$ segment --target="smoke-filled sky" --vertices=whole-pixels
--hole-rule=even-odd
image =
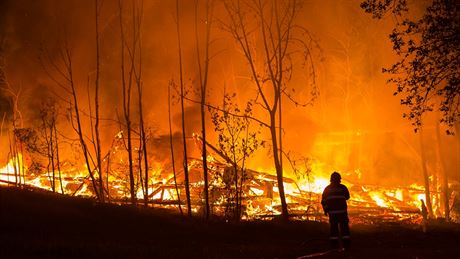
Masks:
[[[337,170],[347,173],[351,177],[361,171],[363,180],[376,183],[384,175],[389,181],[421,181],[420,156],[420,144],[409,122],[401,117],[404,110],[399,103],[400,96],[393,96],[394,87],[385,83],[387,78],[380,71],[397,59],[388,38],[394,23],[391,16],[383,20],[374,20],[359,8],[360,0],[305,0],[295,22],[307,29],[318,46],[313,49],[316,80],[319,95],[312,106],[297,107],[285,100],[283,114],[285,149],[296,157],[312,157],[322,171]],[[53,66],[62,67],[61,52],[66,43],[72,52],[76,83],[83,110],[89,112],[87,90],[93,91],[95,74],[95,17],[93,0],[0,0],[0,31],[3,68],[11,89],[19,93],[18,106],[23,118],[24,127],[36,127],[39,107],[44,99],[51,97],[61,100],[60,108],[64,110],[69,107],[64,101],[70,98],[50,77],[60,80]],[[143,97],[147,124],[157,136],[168,134],[167,91],[170,81],[179,82],[177,41],[174,0],[144,0],[143,5],[143,17],[141,30],[143,83],[144,87]],[[228,18],[221,1],[216,1],[212,36],[208,99],[212,103],[220,105],[224,90],[236,93],[240,106],[255,95],[255,87],[251,82],[248,67],[238,46],[230,34],[222,29]],[[101,109],[103,119],[103,140],[108,146],[120,128],[113,121],[122,115],[120,77],[120,31],[118,0],[100,0],[101,84]],[[195,19],[195,0],[181,0],[180,5],[181,38],[183,46],[184,78],[191,98],[196,98],[197,66],[194,23]],[[451,176],[460,178],[458,138],[442,134],[442,156]],[[428,119],[425,140],[430,156],[429,165],[434,171],[439,162],[436,154],[434,120]],[[297,90],[294,96],[299,101],[309,101],[310,88],[304,83],[312,79],[300,69],[292,82]],[[200,120],[198,107],[188,101],[186,113],[188,133],[199,132]],[[249,165],[255,169],[272,170],[268,148],[259,151]],[[173,131],[180,131],[179,106],[176,93],[173,102]],[[0,107],[2,115],[11,113],[10,94],[2,91]],[[204,37],[204,5],[200,2],[199,14],[200,37]],[[125,18],[124,23],[128,28],[131,1],[122,1]],[[63,115],[58,121],[61,131],[73,132],[68,122]],[[209,141],[215,144],[217,140],[208,114]],[[426,1],[414,1],[409,6],[414,10],[422,10]],[[2,133],[2,146],[7,146],[6,129]],[[268,120],[264,113],[256,110],[254,114],[264,120]],[[2,151],[0,161],[6,159],[6,151]],[[267,139],[269,135],[265,132],[259,137]]]

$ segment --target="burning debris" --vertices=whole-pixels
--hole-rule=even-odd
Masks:
[[[354,223],[362,222],[399,221],[422,222],[421,207],[421,200],[425,199],[423,186],[414,184],[406,188],[400,187],[386,188],[375,185],[368,185],[345,181],[345,184],[350,187],[351,198],[349,202],[349,213]],[[276,176],[268,173],[245,169],[242,187],[241,216],[242,220],[269,219],[278,216],[281,212]],[[325,221],[320,205],[322,190],[330,183],[326,176],[316,175],[314,171],[310,180],[297,180],[286,177],[283,180],[291,217],[306,220]],[[210,203],[212,214],[231,218],[235,212],[234,189],[234,167],[225,162],[226,158],[215,153],[216,158],[210,155],[207,160],[210,183]],[[178,172],[176,176],[177,183],[174,182],[174,177],[167,163],[151,163],[148,196],[148,206],[168,208],[176,210],[179,205],[184,205],[185,198],[183,170]],[[19,154],[0,169],[0,184],[5,185],[28,186],[52,191],[51,184],[53,180],[50,172],[32,173],[30,165],[26,165],[23,154]],[[69,163],[63,163],[61,167],[60,178],[54,179],[57,186],[56,190],[62,190],[62,194],[90,197],[96,197],[85,167],[76,167]],[[118,156],[119,161],[118,166],[114,165],[109,170],[106,191],[111,202],[122,204],[129,203],[129,184],[125,173],[126,168],[125,161]],[[190,158],[188,167],[189,171],[192,211],[197,214],[203,209],[203,197],[202,160]],[[456,212],[454,204],[459,204],[456,191],[451,200],[454,216]],[[137,184],[137,199],[144,199],[142,188]],[[116,159],[119,146],[115,146],[112,150],[112,159]]]

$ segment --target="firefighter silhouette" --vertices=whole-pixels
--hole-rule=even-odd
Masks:
[[[347,210],[347,201],[350,197],[349,191],[345,185],[341,184],[341,175],[336,172],[332,172],[330,179],[330,183],[324,190],[322,195],[322,199],[321,203],[325,214],[329,216],[330,228],[330,241],[331,245],[334,249],[339,248],[339,237],[341,237],[343,248],[348,249],[350,246],[350,239],[349,222]]]

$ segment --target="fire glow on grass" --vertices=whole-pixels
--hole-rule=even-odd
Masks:
[[[345,178],[344,183],[350,188],[351,198],[349,202],[350,212],[353,213],[354,208],[379,208],[396,212],[403,212],[409,210],[416,214],[420,207],[420,199],[425,200],[423,187],[414,183],[408,188],[383,188],[376,186],[362,186],[348,183]],[[248,179],[243,196],[243,206],[245,210],[243,214],[243,219],[254,219],[277,215],[281,213],[277,182],[274,175],[248,170],[247,175]],[[322,216],[320,204],[321,194],[330,181],[327,176],[315,176],[313,171],[310,181],[304,179],[296,181],[286,177],[284,183],[286,198],[291,213],[301,215],[304,219],[306,214],[312,216],[307,218],[317,219]],[[154,205],[169,208],[177,208],[178,197],[175,188],[173,174],[166,172],[161,168],[161,164],[154,164],[155,170],[152,170],[148,192],[148,198]],[[47,172],[37,175],[28,174],[27,169],[22,163],[22,155],[11,159],[4,167],[0,168],[0,184],[6,185],[20,183],[51,191],[51,173]],[[55,191],[71,195],[94,197],[90,181],[86,174],[86,167],[79,169],[72,167],[61,171],[60,180],[55,174]],[[225,207],[228,200],[223,191],[225,187],[222,177],[227,166],[218,163],[213,159],[209,159],[211,177],[210,186],[214,213],[221,214],[225,212]],[[107,178],[111,198],[118,201],[129,200],[128,180],[111,175]],[[200,211],[202,196],[203,180],[191,182],[191,192],[195,203],[192,207],[194,212]],[[197,160],[192,160],[189,165],[190,172],[199,175],[201,171],[201,163]],[[144,191],[140,186],[136,192],[136,197],[140,200],[144,199]],[[23,169],[25,173],[20,173]]]

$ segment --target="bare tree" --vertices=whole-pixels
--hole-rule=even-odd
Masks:
[[[142,36],[141,28],[143,16],[143,2],[141,1],[140,7],[133,13],[134,25],[135,34],[138,34],[137,47],[139,51],[138,57],[138,67],[136,75],[136,81],[138,96],[139,121],[140,139],[140,149],[143,153],[144,171],[144,205],[148,206],[149,172],[148,154],[147,147],[147,137],[145,127],[143,109],[143,92],[142,69],[142,45],[141,34]]]
[[[137,204],[135,188],[134,166],[133,163],[132,124],[131,117],[131,102],[132,86],[135,66],[132,61],[129,70],[125,66],[125,56],[126,40],[123,22],[123,7],[122,2],[123,1],[119,0],[119,14],[121,42],[121,70],[123,101],[123,111],[125,122],[127,134],[127,146],[129,169],[129,175],[130,195],[132,204]],[[126,79],[126,73],[128,74]],[[129,54],[133,56],[133,54]],[[135,49],[131,50],[134,51]]]
[[[143,2],[141,1],[140,7],[138,7],[136,12],[134,12],[135,24],[134,29],[136,34],[138,35],[137,46],[139,54],[138,55],[138,67],[136,75],[136,82],[138,94],[139,116],[139,121],[140,139],[141,143],[140,148],[143,152],[144,172],[144,205],[148,206],[149,172],[148,154],[147,147],[147,136],[145,128],[143,108],[143,92],[142,69],[142,41],[141,34],[142,36],[141,28],[143,16]],[[135,30],[137,26],[137,31]]]
[[[269,117],[269,122],[265,124],[270,132],[274,163],[276,171],[278,187],[282,210],[283,219],[288,220],[288,209],[285,197],[283,181],[282,148],[282,97],[286,97],[297,105],[308,105],[299,103],[293,99],[294,88],[289,88],[289,83],[295,70],[294,68],[299,62],[311,69],[310,79],[312,80],[312,95],[316,94],[314,80],[313,57],[311,51],[312,42],[307,31],[294,22],[301,6],[301,1],[293,0],[284,1],[266,0],[251,0],[245,1],[238,0],[234,1],[226,1],[225,6],[231,22],[223,26],[233,37],[242,51],[248,64],[252,79],[257,89],[257,102],[266,112]]]
[[[74,75],[73,60],[71,51],[66,41],[64,49],[61,53],[62,60],[66,71],[62,71],[56,63],[51,63],[54,68],[63,78],[68,86],[62,84],[57,81],[55,81],[59,86],[70,94],[72,99],[70,102],[70,107],[69,112],[71,123],[73,128],[77,134],[85,161],[89,177],[90,176],[93,188],[96,195],[99,200],[102,201],[101,195],[102,195],[101,191],[98,187],[95,176],[94,176],[92,159],[85,138],[86,138],[82,128],[81,118],[78,97],[77,91],[74,79]]]
[[[196,0],[195,5],[195,39],[198,69],[200,92],[201,129],[202,131],[202,153],[203,169],[204,185],[205,207],[205,218],[209,219],[210,212],[209,201],[208,171],[207,160],[206,135],[206,118],[205,114],[206,106],[206,99],[208,84],[208,76],[210,60],[209,51],[211,36],[211,30],[213,22],[213,9],[214,1],[206,0],[205,7],[205,16],[204,20],[205,26],[204,61],[204,67],[202,67],[202,60],[200,49],[198,19],[198,6],[199,8],[198,0]]]
[[[182,132],[183,150],[184,154],[183,159],[183,163],[185,182],[185,188],[187,204],[187,212],[188,216],[191,216],[191,201],[190,194],[189,177],[188,166],[187,151],[186,136],[185,119],[184,100],[185,96],[185,92],[183,78],[182,50],[181,41],[180,19],[179,8],[179,0],[176,0],[176,29],[178,41],[178,52],[179,66],[180,88],[181,115],[182,128]]]
[[[95,121],[94,130],[96,139],[95,142],[95,151],[97,166],[99,190],[100,194],[100,201],[104,203],[104,187],[103,183],[101,151],[100,130],[100,111],[99,106],[100,70],[100,47],[99,36],[100,38],[99,31],[99,19],[100,11],[99,0],[94,0],[95,10],[95,29],[96,35],[95,33],[96,49],[96,65],[95,88],[95,101],[94,99],[95,107]]]
[[[69,104],[68,117],[74,130],[78,136],[78,140],[80,144],[88,173],[88,177],[90,177],[93,189],[99,201],[104,202],[105,198],[103,170],[102,148],[100,136],[100,122],[101,118],[100,111],[100,72],[101,74],[100,35],[99,27],[100,17],[101,1],[94,0],[95,43],[95,82],[94,103],[91,100],[92,93],[90,90],[90,76],[88,76],[87,93],[88,101],[89,115],[81,109],[80,100],[74,75],[73,55],[67,37],[65,37],[63,46],[58,53],[60,60],[56,61],[47,51],[46,49],[42,49],[43,52],[40,58],[43,68],[51,80],[66,94],[70,97],[69,101],[64,97],[59,94],[53,93],[59,98],[63,100]],[[83,128],[83,123],[84,116],[88,116],[90,126],[88,130]],[[57,129],[53,128],[50,133],[54,132],[55,137],[57,137]],[[93,117],[92,110],[94,104],[95,111],[95,116]],[[60,152],[56,151],[56,159]],[[93,146],[92,151],[88,144]]]
[[[172,81],[168,86],[168,115],[169,135],[170,146],[171,156],[171,161],[173,173],[174,181],[175,188],[178,201],[178,205],[180,213],[183,215],[183,213],[181,205],[180,193],[178,189],[177,181],[177,177],[175,163],[174,149],[173,140],[172,130],[171,115],[171,93]]]

